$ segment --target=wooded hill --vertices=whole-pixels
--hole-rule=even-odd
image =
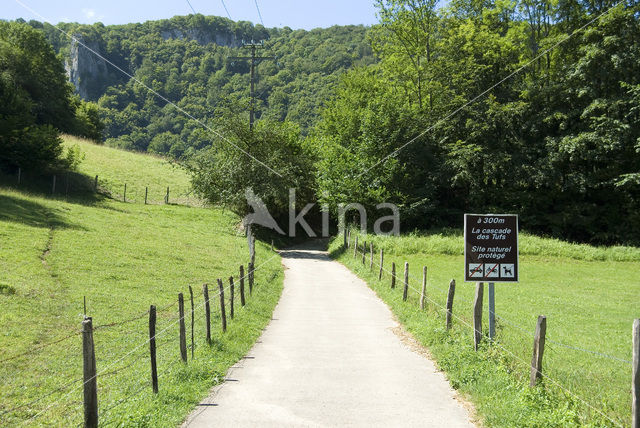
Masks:
[[[189,15],[159,21],[113,26],[60,23],[57,27],[76,38],[79,44],[48,24],[31,21],[29,25],[42,29],[67,68],[79,94],[88,100],[97,102],[106,127],[105,134],[107,144],[129,149],[166,154],[179,158],[211,144],[211,140],[196,121],[190,119],[82,46],[85,45],[186,111],[199,120],[206,121],[224,110],[245,115],[249,104],[249,61],[234,60],[233,57],[246,57],[251,53],[242,47],[243,42],[264,41],[264,48],[257,54],[277,59],[261,61],[257,68],[257,117],[297,122],[304,131],[316,122],[319,108],[330,96],[341,74],[354,65],[365,65],[375,62],[364,26],[337,26],[312,31],[269,28],[247,22],[235,22],[215,16]]]

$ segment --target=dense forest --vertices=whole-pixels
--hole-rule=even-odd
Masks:
[[[512,1],[453,0],[440,8],[436,0],[375,0],[380,22],[370,29],[358,26],[312,30],[270,29],[248,23],[198,15],[123,26],[60,24],[58,28],[74,36],[73,42],[51,25],[31,22],[27,25],[44,33],[85,100],[84,109],[100,115],[107,144],[129,149],[168,154],[192,170],[195,189],[213,203],[227,205],[243,215],[248,208],[242,199],[248,186],[280,215],[286,213],[289,187],[297,187],[300,201],[318,201],[336,210],[340,203],[360,202],[373,211],[382,202],[396,203],[401,209],[403,229],[459,226],[464,212],[510,212],[520,214],[524,229],[577,241],[640,244],[640,8],[637,1],[564,0]],[[248,130],[249,62],[233,58],[249,54],[242,43],[265,40],[259,54],[276,58],[260,62],[257,68],[258,121],[254,130]],[[82,44],[100,53],[112,64],[100,63]],[[85,71],[80,67],[82,55],[95,59]]]
[[[32,21],[32,26],[43,30],[63,61],[70,64],[76,61],[79,65],[77,86],[86,100],[96,102],[105,125],[105,136],[107,144],[123,148],[171,155],[175,158],[185,158],[212,143],[199,121],[206,122],[227,112],[245,115],[249,105],[250,81],[250,61],[233,58],[250,56],[250,51],[242,48],[243,42],[265,42],[257,55],[274,59],[260,61],[256,68],[256,117],[294,121],[306,133],[316,121],[319,109],[329,97],[341,74],[352,66],[369,64],[375,61],[371,48],[366,38],[367,29],[361,26],[351,26],[312,30],[270,29],[247,22],[234,22],[224,18],[191,14],[166,20],[119,26],[58,24],[58,28]],[[189,118],[163,99],[145,89],[140,82],[193,116]],[[98,53],[114,66],[99,59],[83,45]],[[79,46],[58,29],[72,35],[81,42]]]

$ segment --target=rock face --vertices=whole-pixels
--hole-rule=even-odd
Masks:
[[[161,36],[164,40],[173,39],[191,39],[202,45],[206,45],[212,43],[222,46],[236,48],[241,46],[242,42],[236,38],[234,34],[229,32],[217,32],[213,33],[199,30],[200,29],[194,29],[180,30],[174,29],[172,30],[164,30],[161,32]]]
[[[78,95],[85,100],[96,100],[109,84],[110,73],[112,78],[122,78],[119,73],[111,69],[105,61],[89,50],[90,49],[99,54],[103,55],[97,42],[88,41],[79,34],[74,34],[70,47],[69,56],[65,62],[65,68],[70,81],[74,86]],[[229,31],[207,31],[198,28],[182,29],[163,29],[160,33],[163,40],[174,39],[191,39],[202,45],[213,43],[222,46],[236,48],[242,46],[242,41],[238,39],[234,33]]]
[[[65,63],[65,68],[70,81],[82,99],[93,99],[100,88],[108,79],[108,74],[107,63],[84,46],[100,54],[98,45],[95,43],[85,42],[81,35],[76,34],[72,38],[69,57]]]

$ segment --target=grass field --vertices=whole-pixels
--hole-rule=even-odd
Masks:
[[[79,167],[79,172],[93,180],[97,174],[99,178],[99,188],[104,192],[119,200],[123,199],[124,185],[127,184],[127,202],[144,203],[145,189],[148,186],[148,202],[155,204],[163,203],[167,187],[170,187],[170,202],[185,205],[201,205],[201,201],[191,194],[191,188],[188,176],[180,167],[161,157],[150,155],[141,156],[137,154],[97,144],[70,136],[64,136],[65,147],[76,145],[85,153],[85,158]]]
[[[369,254],[363,266],[361,253],[354,259],[353,250],[341,251],[342,237],[333,241],[331,247],[332,255],[366,280],[418,340],[429,347],[441,369],[445,371],[452,384],[475,404],[482,422],[491,427],[629,426],[631,422],[631,331],[633,319],[640,317],[640,285],[638,272],[640,249],[627,247],[598,248],[520,234],[520,282],[516,284],[496,284],[497,339],[495,346],[485,346],[477,353],[473,351],[472,328],[472,305],[476,284],[463,282],[463,241],[460,231],[447,230],[421,235],[416,234],[397,238],[366,236],[358,238],[374,244],[374,270],[369,269]],[[547,315],[547,343],[542,370],[548,376],[540,387],[530,390],[528,383],[535,325],[538,315]],[[454,304],[454,328],[448,333],[444,326],[444,309],[450,279],[456,279],[457,285]],[[388,271],[378,282],[379,251],[383,247],[385,252],[384,268],[390,272],[392,262],[396,263],[398,286],[392,290]],[[418,306],[423,266],[428,266],[427,295],[429,308],[422,312]],[[405,260],[410,265],[410,286],[408,303],[402,303],[402,279]],[[485,286],[483,332],[488,332],[487,290]]]
[[[240,219],[222,210],[172,205],[145,205],[138,203],[124,203],[98,195],[88,194],[81,197],[51,198],[4,186],[0,190],[0,290],[2,333],[0,337],[0,426],[15,426],[25,422],[37,426],[73,426],[82,423],[82,354],[80,330],[85,295],[88,315],[93,317],[94,331],[98,376],[100,424],[120,426],[177,426],[213,385],[221,381],[228,368],[246,354],[270,319],[281,292],[283,278],[280,258],[261,242],[257,244],[256,287],[245,308],[239,310],[239,299],[236,292],[237,313],[226,334],[221,334],[217,278],[223,278],[226,287],[230,276],[238,277],[239,266],[248,262],[246,239],[237,226]],[[82,142],[81,146],[87,155],[81,171],[106,177],[126,176],[141,183],[187,183],[187,176],[156,158],[95,146]],[[191,314],[188,285],[193,287],[195,298],[195,358],[185,365],[180,361],[177,293],[185,293],[189,346]],[[160,394],[153,396],[150,384],[147,311],[152,303],[158,307],[157,341]],[[202,289],[204,283],[210,283],[213,344],[206,345]]]

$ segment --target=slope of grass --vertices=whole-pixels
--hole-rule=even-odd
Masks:
[[[127,202],[144,203],[145,190],[148,186],[148,202],[157,204],[163,203],[167,187],[170,187],[170,202],[180,204],[202,204],[199,200],[192,195],[189,178],[185,171],[175,164],[159,156],[143,155],[113,148],[70,136],[64,136],[64,142],[66,147],[77,145],[85,155],[84,161],[80,164],[79,171],[93,180],[97,174],[99,178],[98,184],[100,189],[117,199],[122,199],[124,191],[124,185],[127,184]]]
[[[148,205],[120,202],[97,195],[55,199],[0,186],[0,288],[0,324],[2,331],[0,338],[0,426],[15,426],[25,422],[35,426],[74,426],[82,423],[82,339],[79,335],[86,297],[87,314],[93,318],[97,362],[99,411],[102,424],[121,426],[176,426],[230,367],[248,351],[270,319],[280,294],[283,279],[280,258],[264,244],[257,243],[255,287],[246,307],[241,308],[236,287],[236,315],[225,335],[221,332],[220,307],[216,278],[222,278],[226,287],[233,275],[238,288],[239,266],[248,262],[247,240],[237,227],[239,218],[221,210],[172,205]],[[180,360],[177,294],[184,293],[189,348],[190,344],[191,307],[188,286],[193,287],[195,304],[195,358],[184,365]],[[123,171],[139,161],[147,181],[158,182],[177,173],[157,159],[130,153],[109,152],[109,160],[121,155]],[[151,304],[158,306],[157,342],[160,394],[153,396],[150,383],[147,312]],[[212,345],[205,343],[203,283],[210,283]],[[97,169],[111,162],[94,158],[94,153],[83,143],[87,156],[84,169],[93,164]],[[109,165],[114,175],[118,174],[118,162]],[[229,312],[229,289],[225,295]]]
[[[387,302],[403,324],[429,349],[454,386],[471,398],[486,426],[504,427],[591,426],[626,426],[630,425],[631,327],[633,319],[640,317],[640,284],[638,280],[638,248],[598,248],[521,235],[520,282],[516,284],[496,284],[497,343],[474,353],[471,330],[475,284],[463,282],[462,235],[458,232],[447,231],[429,235],[415,235],[395,238],[368,236],[358,238],[374,244],[374,269],[370,270],[369,253],[363,266],[361,253],[354,259],[352,250],[341,252],[342,238],[334,240],[331,245],[332,254],[364,279]],[[547,315],[547,345],[543,366],[548,377],[541,388],[529,389],[528,380],[535,326],[538,315]],[[453,277],[457,283],[454,306],[454,329],[448,333],[444,327],[444,309],[449,282]],[[382,282],[378,280],[379,251],[382,247],[385,252],[384,268],[390,272],[392,262],[396,263],[398,286],[391,290],[389,273],[385,270]],[[421,311],[418,306],[423,266],[428,266],[427,295],[429,310]],[[402,279],[405,260],[410,265],[408,303],[402,301]],[[487,291],[485,287],[483,330],[488,331]],[[569,348],[562,345],[589,350],[597,354]]]

